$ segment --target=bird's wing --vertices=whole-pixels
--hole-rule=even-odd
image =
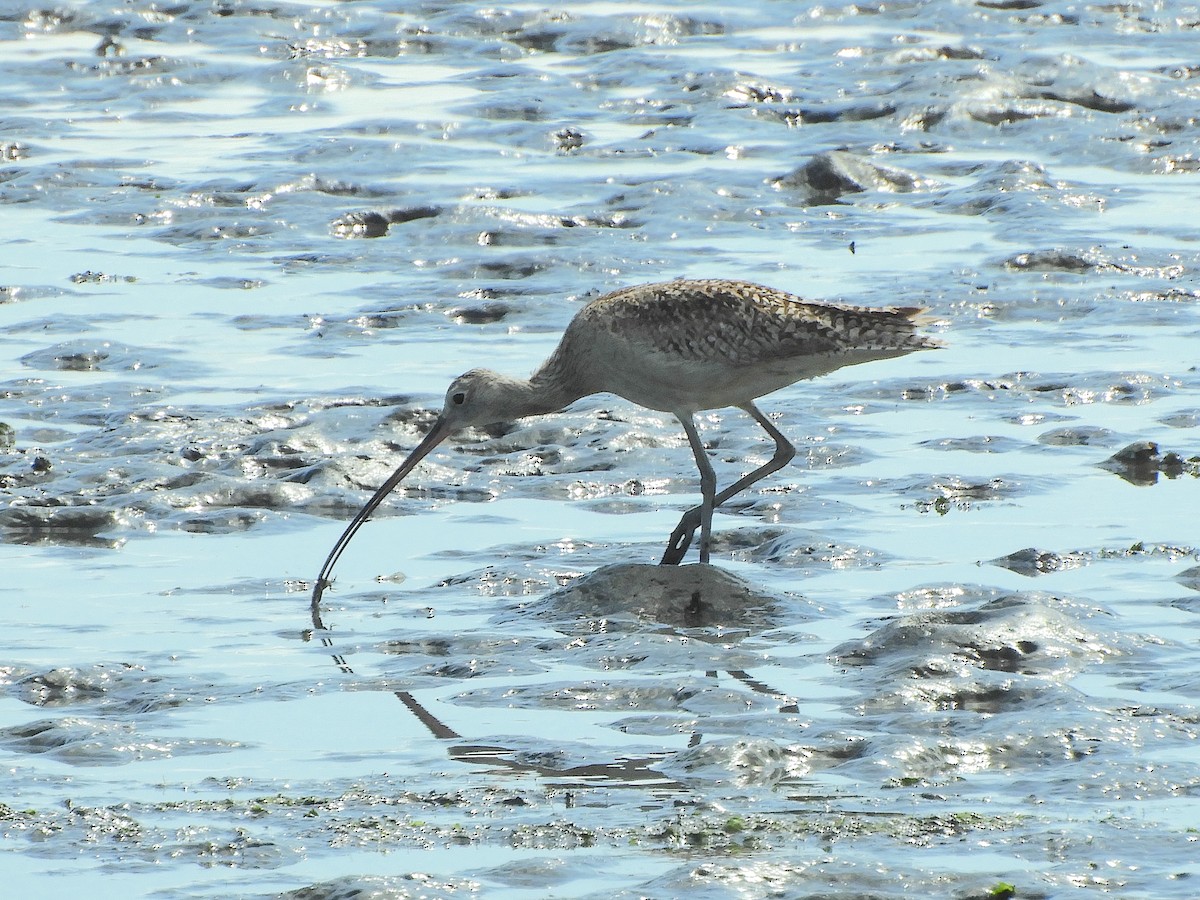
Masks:
[[[913,317],[921,311],[916,308],[892,308],[876,309],[845,305],[807,302],[793,294],[746,282],[725,280],[689,281],[685,280],[625,289],[598,299],[589,308],[595,320],[617,338],[641,346],[645,352],[658,352],[693,361],[722,361],[737,366],[801,356],[827,356],[855,352],[885,351],[888,355],[919,349],[930,345],[914,331]]]

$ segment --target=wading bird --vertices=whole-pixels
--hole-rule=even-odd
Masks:
[[[327,557],[314,586],[312,602],[315,610],[334,566],[351,539],[390,492],[441,442],[463,428],[558,412],[581,397],[607,391],[644,407],[674,414],[686,433],[700,474],[701,504],[686,512],[672,534],[661,564],[679,564],[700,528],[699,561],[709,562],[713,509],[790,462],[796,449],[752,401],[797,381],[823,375],[849,365],[890,358],[939,346],[938,342],[915,331],[919,307],[874,308],[806,301],[792,294],[748,282],[729,280],[679,280],[620,289],[591,301],[574,316],[555,351],[529,379],[512,378],[484,369],[473,369],[454,380],[447,391],[443,410],[429,433],[356,514]],[[697,411],[736,406],[753,418],[775,442],[775,452],[769,461],[718,492],[714,473],[693,419]]]

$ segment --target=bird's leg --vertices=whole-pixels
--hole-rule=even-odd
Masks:
[[[712,508],[719,506],[754,483],[788,464],[795,457],[795,447],[751,401],[739,407],[757,422],[776,442],[774,457],[765,464],[749,473],[715,495]],[[690,544],[695,531],[701,525],[703,506],[697,506],[686,512],[673,532],[660,564],[675,565],[682,560]]]
[[[699,511],[699,524],[701,531],[700,554],[700,563],[708,563],[711,537],[711,522],[716,499],[716,476],[695,424],[694,417],[690,415],[677,415],[687,435],[699,470],[702,501]],[[692,533],[689,533],[684,548],[690,543]]]

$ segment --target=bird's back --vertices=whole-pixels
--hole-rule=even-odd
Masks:
[[[570,362],[576,370],[573,377],[588,384],[585,392],[610,391],[647,407],[675,412],[737,405],[800,380],[824,374],[847,365],[894,357],[938,345],[914,329],[919,308],[871,308],[805,301],[792,294],[748,282],[729,280],[681,280],[620,289],[592,301],[573,319],[556,354],[546,365]]]

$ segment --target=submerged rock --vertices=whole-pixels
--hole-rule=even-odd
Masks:
[[[1089,561],[1084,555],[1077,553],[1068,553],[1062,554],[1036,548],[1025,548],[1002,557],[991,560],[991,564],[1005,568],[1022,575],[1035,576],[1081,567]]]
[[[1176,576],[1176,581],[1188,588],[1193,590],[1200,591],[1200,566],[1196,566],[1185,570]]]
[[[392,225],[405,223],[420,219],[432,218],[441,214],[442,210],[435,206],[416,206],[385,211],[373,210],[351,212],[337,218],[330,225],[331,231],[336,237],[349,238],[374,238],[386,236]]]
[[[1049,594],[1031,591],[999,594],[973,607],[925,610],[905,614],[883,622],[867,637],[846,642],[832,649],[830,657],[843,666],[885,666],[921,675],[929,675],[931,658],[953,658],[974,668],[1010,673],[1019,672],[1041,675],[1069,666],[1118,654],[1118,637],[1094,628],[1094,621],[1104,613]]]
[[[808,202],[815,205],[835,202],[844,194],[878,191],[896,193],[907,193],[920,190],[929,186],[927,181],[917,174],[893,167],[881,165],[848,151],[838,150],[816,155],[808,163],[773,183],[776,188],[788,190],[801,189],[809,194]]]
[[[1177,453],[1171,452],[1161,453],[1157,442],[1144,440],[1131,443],[1103,462],[1099,466],[1118,475],[1130,483],[1141,486],[1148,486],[1156,483],[1160,472],[1171,479],[1177,478],[1187,470],[1187,463]]]
[[[531,605],[535,617],[563,622],[600,618],[610,624],[623,619],[635,623],[653,622],[684,627],[730,626],[757,630],[767,626],[782,598],[765,593],[737,575],[708,564],[676,566],[630,563],[601,567]]]

